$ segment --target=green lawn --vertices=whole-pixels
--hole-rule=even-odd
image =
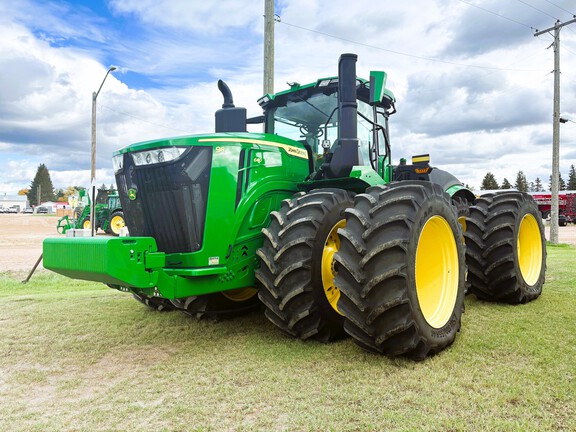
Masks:
[[[98,284],[70,280],[44,271],[35,275],[27,286],[20,283],[26,274],[0,273],[0,431],[194,430],[331,431],[403,430],[458,431],[576,431],[576,247],[549,247],[547,280],[541,298],[527,305],[511,306],[483,303],[468,295],[462,330],[451,348],[421,363],[366,354],[349,339],[330,345],[297,341],[284,336],[265,319],[261,311],[223,322],[197,321],[177,312],[161,313],[151,311],[127,295]]]

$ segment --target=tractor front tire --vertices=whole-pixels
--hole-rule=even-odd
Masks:
[[[222,318],[228,318],[246,313],[260,306],[256,288],[241,288],[228,291],[189,297],[171,300],[172,305],[185,314],[193,317],[197,319],[201,319],[205,318],[214,320],[218,320]]]
[[[353,193],[340,189],[316,189],[283,201],[280,210],[271,213],[271,223],[269,227],[262,230],[264,237],[263,247],[256,251],[261,260],[261,267],[256,271],[256,276],[263,286],[259,292],[260,299],[266,307],[266,317],[281,330],[288,335],[305,340],[310,339],[326,342],[342,338],[345,334],[343,329],[344,317],[337,309],[337,304],[340,293],[334,282],[334,255],[340,247],[340,240],[337,234],[338,229],[345,225],[344,211],[353,205]]]
[[[495,301],[513,304],[526,303],[537,298],[541,293],[545,279],[546,261],[546,248],[543,224],[536,203],[530,195],[520,192],[504,192],[478,197],[476,205],[471,207],[471,211],[467,221],[469,228],[465,234],[467,249],[467,261],[469,266],[471,290],[479,299],[490,301]]]
[[[91,227],[91,221],[89,216],[88,216],[84,218],[83,219],[80,224],[81,228],[84,229],[90,229]]]
[[[121,228],[125,227],[125,221],[123,211],[118,210],[111,213],[108,225],[107,233],[111,234],[115,236],[119,236]]]
[[[151,297],[140,292],[132,292],[133,297],[138,301],[151,309],[162,312],[173,311],[175,308],[169,300],[164,298],[156,297]]]
[[[466,267],[465,262],[465,248],[462,238],[462,227],[458,222],[457,213],[449,197],[440,186],[429,182],[404,181],[370,188],[363,194],[356,195],[354,207],[346,211],[346,227],[340,230],[341,247],[335,258],[337,265],[336,284],[342,293],[337,306],[346,316],[345,329],[357,344],[366,350],[391,356],[405,356],[419,361],[451,345],[460,327],[464,304]]]

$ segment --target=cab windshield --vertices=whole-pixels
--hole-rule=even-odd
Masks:
[[[305,99],[295,94],[291,96],[291,100],[287,101],[286,105],[273,108],[268,112],[268,130],[272,125],[272,133],[308,144],[314,153],[321,159],[323,152],[323,145],[332,147],[338,138],[338,102],[337,91],[330,94],[316,93]],[[379,153],[377,146],[379,142],[383,144],[383,127],[374,127],[375,115],[374,108],[361,100],[357,100],[358,104],[357,129],[359,144],[359,160],[361,165],[370,165],[370,152],[373,152],[372,159]]]

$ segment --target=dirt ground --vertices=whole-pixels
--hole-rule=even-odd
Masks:
[[[0,214],[0,271],[19,271],[26,272],[31,270],[42,253],[42,242],[45,237],[60,237],[56,230],[58,218],[54,216],[19,214]],[[559,242],[576,245],[576,225],[571,224],[565,227],[559,227]],[[546,236],[549,239],[549,227],[545,226]],[[38,270],[42,269],[41,265]]]
[[[42,253],[42,242],[44,238],[51,237],[60,237],[61,235],[57,233],[56,228],[59,218],[54,215],[6,214],[0,214],[0,271],[18,271],[27,272],[31,270]],[[37,270],[44,269],[40,264]]]

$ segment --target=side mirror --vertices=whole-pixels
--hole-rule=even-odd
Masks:
[[[377,104],[381,102],[385,94],[385,88],[387,77],[386,72],[382,71],[370,71],[370,88],[369,103],[372,105]]]

